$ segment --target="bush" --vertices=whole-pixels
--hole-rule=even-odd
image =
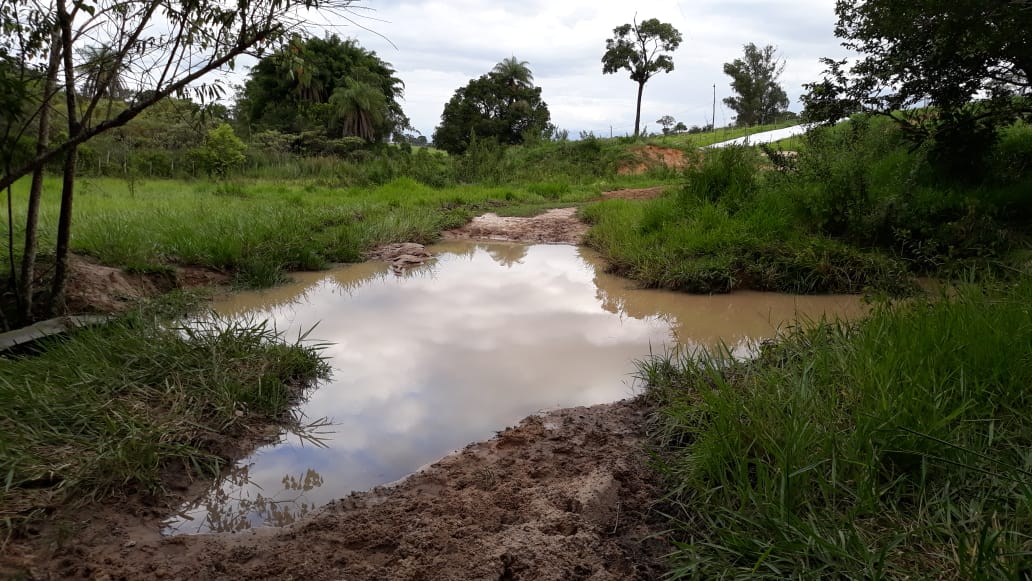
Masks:
[[[230,124],[224,123],[209,131],[201,148],[195,151],[195,156],[199,164],[207,173],[209,177],[223,178],[231,170],[243,164],[246,159],[244,153],[248,147],[235,135]]]
[[[719,203],[731,210],[735,211],[749,203],[757,187],[757,175],[758,158],[755,149],[745,146],[732,146],[708,151],[701,165],[686,171],[687,183],[683,189],[683,195],[689,198],[686,203],[697,201]]]
[[[920,270],[935,270],[948,263],[973,259],[983,260],[1000,255],[1011,243],[1003,222],[1017,223],[1029,215],[1032,205],[1021,193],[1025,171],[1023,154],[1030,150],[1019,128],[1007,129],[992,154],[1001,171],[976,185],[937,171],[930,158],[937,154],[933,143],[913,150],[896,124],[885,118],[872,119],[859,116],[840,126],[816,129],[807,134],[793,174],[783,177],[777,187],[789,201],[803,228],[858,245],[883,248],[913,261]]]

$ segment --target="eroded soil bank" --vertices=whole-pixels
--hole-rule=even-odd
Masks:
[[[528,418],[489,441],[473,444],[394,486],[352,495],[291,526],[231,535],[183,536],[161,539],[139,527],[116,530],[108,537],[80,537],[53,555],[37,559],[30,573],[40,579],[88,578],[97,579],[347,579],[351,580],[414,579],[456,580],[479,579],[654,579],[662,574],[661,556],[669,548],[658,534],[663,525],[649,509],[659,494],[645,454],[643,429],[647,410],[639,400],[561,410]]]

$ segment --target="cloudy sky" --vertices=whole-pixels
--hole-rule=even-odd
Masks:
[[[816,79],[822,68],[817,60],[823,56],[836,57],[845,54],[833,34],[835,20],[833,0],[653,0],[639,3],[609,0],[367,0],[355,24],[332,29],[342,36],[351,36],[392,64],[407,87],[403,106],[416,129],[429,136],[438,122],[444,105],[458,87],[489,71],[498,61],[511,56],[527,61],[550,109],[553,123],[575,135],[584,129],[600,135],[632,133],[636,85],[626,74],[602,75],[601,56],[614,27],[638,19],[656,18],[674,25],[685,39],[674,55],[675,71],[652,79],[645,89],[642,120],[652,132],[659,129],[654,120],[668,114],[690,126],[707,123],[711,114],[714,83],[717,95],[716,125],[729,124],[734,114],[719,102],[730,94],[729,79],[722,71],[722,64],[741,56],[744,43],[773,44],[787,64],[781,80],[792,101],[790,109],[798,112],[801,84]]]

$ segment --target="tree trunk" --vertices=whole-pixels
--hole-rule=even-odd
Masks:
[[[634,137],[637,138],[640,136],[640,129],[641,107],[642,100],[645,83],[640,81],[638,87],[637,100],[636,113],[634,133]]]
[[[67,10],[65,0],[57,0],[57,7],[63,50],[66,101],[68,116],[68,140],[74,144],[67,150],[63,169],[62,192],[55,262],[55,269],[51,292],[50,311],[53,316],[61,313],[64,309],[64,297],[66,288],[71,232],[72,206],[74,197],[74,184],[77,166],[77,146],[76,139],[82,131],[76,100],[75,87],[75,71],[72,56],[73,35],[71,25],[72,19]]]
[[[38,253],[38,220],[44,173],[44,168],[41,166],[33,172],[27,207],[25,238],[21,269],[21,281],[18,289],[20,309],[19,317],[23,323],[30,323],[33,319],[33,302],[36,258]],[[42,107],[40,111],[37,139],[36,156],[43,155],[49,147],[49,137],[52,112],[49,101],[56,94],[57,76],[61,59],[61,48],[59,31],[55,30],[52,35],[51,48],[44,85]]]

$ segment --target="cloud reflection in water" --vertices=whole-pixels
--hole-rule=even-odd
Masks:
[[[798,310],[808,317],[824,313],[854,316],[863,309],[855,297],[799,297],[761,293],[703,297],[634,288],[632,281],[604,274],[591,251],[573,246],[451,243],[434,248],[438,260],[398,278],[384,264],[362,263],[325,272],[296,274],[296,283],[257,293],[241,293],[217,302],[215,308],[224,315],[266,317],[290,339],[316,325],[308,339],[331,344],[325,351],[333,367],[333,377],[313,391],[300,410],[308,418],[327,418],[332,422],[326,448],[315,447],[288,433],[278,445],[264,447],[246,460],[200,502],[184,509],[187,518],[169,520],[167,534],[236,530],[255,526],[288,524],[302,514],[350,492],[394,481],[470,442],[484,439],[531,413],[552,408],[603,403],[632,395],[633,361],[676,344],[711,347],[721,340],[741,351],[750,341],[769,337]]]

